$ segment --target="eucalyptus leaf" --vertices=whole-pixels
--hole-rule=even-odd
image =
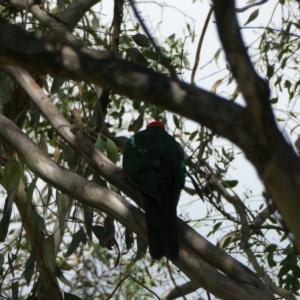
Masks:
[[[244,25],[244,26],[248,24],[257,18],[259,14],[259,9],[257,9],[253,11]]]
[[[143,34],[136,34],[132,36],[131,36],[134,41],[138,46],[143,47],[149,47],[151,44],[149,39]]]
[[[46,265],[51,272],[54,273],[56,268],[55,249],[54,236],[53,234],[44,240],[43,245],[44,254]]]
[[[64,256],[67,257],[71,255],[74,252],[81,242],[84,244],[86,244],[87,240],[86,235],[83,229],[84,228],[80,228],[74,235],[70,245],[69,248]]]
[[[107,138],[106,149],[107,155],[110,160],[115,163],[118,161],[118,150],[116,145],[112,140],[108,139]]]

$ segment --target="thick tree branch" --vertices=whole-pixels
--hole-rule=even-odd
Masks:
[[[117,93],[143,100],[163,108],[167,108],[174,112],[185,116],[208,127],[216,133],[226,137],[241,147],[243,142],[247,143],[247,124],[244,108],[236,104],[198,88],[182,82],[177,83],[162,75],[154,72],[138,64],[117,58],[105,51],[95,51],[82,47],[72,47],[60,43],[36,39],[34,36],[10,25],[0,24],[0,63],[13,65],[36,71],[40,70],[62,77],[96,83],[107,89],[111,89]],[[244,142],[239,140],[244,137]]]

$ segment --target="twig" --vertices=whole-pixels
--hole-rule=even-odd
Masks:
[[[241,8],[236,8],[236,12],[238,13],[243,12],[253,7],[261,5],[267,2],[269,0],[262,0],[259,2],[253,3],[248,5]]]
[[[111,294],[106,300],[107,300],[111,299],[114,294],[119,287],[126,279],[130,278],[137,283],[147,290],[159,299],[161,300],[161,299],[156,293],[151,290],[146,286],[140,282],[135,279],[132,275],[127,275],[129,276],[124,277],[117,285]]]
[[[169,59],[165,56],[163,54],[160,50],[160,49],[156,44],[149,31],[137,10],[136,5],[135,5],[133,0],[129,0],[131,6],[135,15],[144,31],[146,35],[150,41],[159,57],[160,57],[161,64],[165,66],[169,71],[172,79],[176,81],[178,81],[178,77],[177,76],[174,68],[170,63]]]
[[[191,83],[194,84],[195,76],[199,63],[200,54],[204,38],[206,31],[207,31],[208,23],[213,12],[213,8],[211,7],[208,14],[204,24],[204,27],[202,31],[201,36],[199,41],[195,58],[195,63],[192,72],[191,79]]]

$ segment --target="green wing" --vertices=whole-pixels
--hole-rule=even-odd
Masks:
[[[167,154],[172,162],[174,175],[177,177],[178,185],[178,197],[184,185],[185,177],[184,154],[180,145],[176,142],[174,138],[162,129],[152,128],[140,132],[131,137],[124,147],[123,156],[123,167],[124,171],[131,181],[141,192],[145,193],[156,200],[160,201],[160,194],[158,194],[158,184],[156,176],[156,172],[160,165],[162,157]]]

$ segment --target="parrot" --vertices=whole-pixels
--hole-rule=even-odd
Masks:
[[[185,183],[185,174],[184,151],[178,142],[166,131],[163,123],[159,121],[155,121],[148,124],[145,129],[133,135],[126,143],[123,150],[123,170],[125,174],[125,178],[133,184],[144,196],[144,207],[147,229],[148,242],[150,255],[154,259],[160,259],[165,256],[172,261],[177,261],[179,257],[179,245],[177,227],[177,207],[179,200],[181,191],[184,187]]]

